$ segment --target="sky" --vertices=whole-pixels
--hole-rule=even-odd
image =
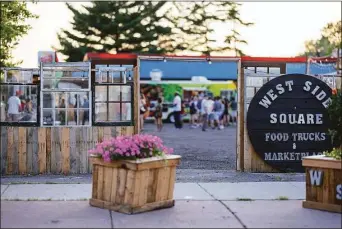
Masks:
[[[321,34],[321,30],[327,23],[341,20],[341,2],[242,2],[240,9],[241,18],[246,21],[256,23],[252,26],[247,28],[237,28],[243,39],[247,40],[248,45],[242,47],[245,54],[252,56],[277,57],[288,57],[295,56],[304,51],[304,41],[311,39],[318,39]],[[32,27],[28,34],[21,39],[13,54],[16,60],[24,60],[20,67],[38,67],[38,51],[47,51],[52,50],[52,46],[58,46],[59,43],[56,34],[62,29],[71,29],[72,14],[67,8],[63,2],[40,2],[36,4],[28,3],[28,7],[34,14],[40,15],[38,19],[28,20]],[[223,43],[223,35],[230,30],[231,25],[223,24],[214,24],[215,35],[218,39],[218,45]],[[71,3],[77,7],[84,3],[81,2]],[[63,60],[63,56],[58,53],[58,58]]]

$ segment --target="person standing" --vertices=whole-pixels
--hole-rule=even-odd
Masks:
[[[173,102],[174,109],[174,113],[175,125],[176,129],[181,129],[182,127],[181,115],[182,107],[182,103],[181,98],[179,92],[177,92],[173,95],[175,96]]]
[[[89,122],[89,101],[87,97],[87,95],[84,95],[83,97],[84,101],[82,107],[83,108],[85,109],[84,112],[82,123],[82,125],[85,125],[86,120],[87,121]]]
[[[192,98],[190,102],[190,117],[191,115],[190,126],[191,128],[195,128],[197,127],[197,123],[196,122],[198,119],[198,111],[197,106],[198,100],[197,96],[196,96],[192,97]]]
[[[141,93],[140,98],[140,106],[139,104],[140,108],[140,131],[143,131],[144,123],[144,116],[147,111],[147,102],[145,97],[143,93]]]
[[[237,118],[237,102],[236,102],[234,97],[232,97],[230,105],[231,110],[232,122],[234,124],[236,124]]]
[[[17,122],[19,121],[19,117],[21,109],[21,102],[19,98],[20,92],[21,91],[16,91],[16,95],[11,96],[8,100],[7,105],[8,103],[8,118],[9,122]]]
[[[162,129],[162,99],[160,98],[158,98],[155,113],[154,113],[156,121],[157,129],[160,132]]]
[[[202,120],[203,122],[202,127],[202,131],[206,131],[208,124],[209,116],[211,115],[213,108],[213,103],[214,103],[207,95],[203,98],[202,103]]]

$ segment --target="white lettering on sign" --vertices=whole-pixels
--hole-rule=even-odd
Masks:
[[[321,186],[323,178],[323,172],[319,170],[318,171],[316,170],[309,170],[310,178],[310,182],[312,186]]]
[[[275,141],[287,141],[289,138],[289,134],[287,133],[266,133],[265,136],[265,141],[270,141],[268,140]]]
[[[303,89],[304,91],[309,92],[319,101],[322,101],[322,105],[326,108],[328,107],[331,101],[331,98],[326,98],[328,97],[327,93],[323,90],[317,84],[313,89],[312,84],[314,84],[310,81],[306,81],[304,84]],[[285,90],[284,86],[281,84],[276,84],[275,88],[277,92],[276,92],[272,89],[269,90],[263,98],[259,101],[259,105],[260,105],[266,108],[269,108],[273,101],[277,99],[279,94],[280,95],[282,94],[286,91]],[[295,81],[291,80],[289,81],[285,81],[285,87],[288,89],[286,90],[290,92],[293,90],[292,85],[293,87]]]
[[[336,190],[337,194],[336,195],[336,199],[341,200],[342,200],[342,184],[338,184],[340,185],[337,185]]]
[[[308,153],[310,152],[266,152],[265,155],[264,160],[267,161],[293,161],[297,160],[298,161],[302,159],[303,157],[311,155]]]
[[[270,116],[270,123],[273,124],[279,123],[284,124],[303,124],[307,125],[314,124],[318,125],[323,124],[323,119],[322,121],[323,115],[324,114],[301,114],[303,113],[297,114],[283,114],[285,113],[279,114],[279,118],[278,119],[278,114],[274,113],[271,113]]]
[[[322,132],[302,133],[291,133],[291,135],[290,137],[288,133],[272,132],[269,132],[265,133],[265,140],[266,142],[270,141],[274,142],[275,141],[284,141],[284,142],[288,141],[291,136],[291,140],[295,142],[300,141],[325,141],[326,139],[326,133]]]
[[[320,101],[325,100],[322,103],[322,105],[326,108],[328,107],[331,101],[331,98],[324,99],[327,97],[326,91],[325,93],[322,89],[319,93],[317,93],[320,88],[319,86],[316,86],[311,92],[312,95],[315,95],[316,99]],[[304,91],[310,92],[312,84],[312,82],[308,81],[306,81],[303,88]]]

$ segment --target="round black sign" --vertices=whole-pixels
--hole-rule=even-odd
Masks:
[[[330,104],[331,88],[324,82],[314,77],[301,74],[289,74],[277,77],[267,83],[260,88],[251,101],[247,113],[247,127],[248,133],[251,143],[256,151],[264,161],[273,167],[282,171],[303,172],[302,162],[301,158],[305,156],[318,155],[331,148],[331,142],[328,134],[329,120],[326,107]]]

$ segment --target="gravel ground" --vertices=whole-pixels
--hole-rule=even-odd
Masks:
[[[147,123],[143,132],[159,136],[163,139],[165,145],[174,148],[174,153],[182,156],[181,163],[177,170],[177,182],[254,182],[285,181],[305,181],[305,174],[297,173],[244,173],[235,171],[236,151],[236,126],[226,128],[223,130],[215,130],[209,129],[205,133],[199,129],[193,129],[189,128],[189,124],[184,124],[184,128],[180,130],[176,130],[172,124],[165,124],[162,132],[157,132],[153,124]],[[81,175],[66,176],[58,175],[30,176],[5,176],[1,177],[1,184],[10,183],[91,183],[91,174],[83,174]]]

